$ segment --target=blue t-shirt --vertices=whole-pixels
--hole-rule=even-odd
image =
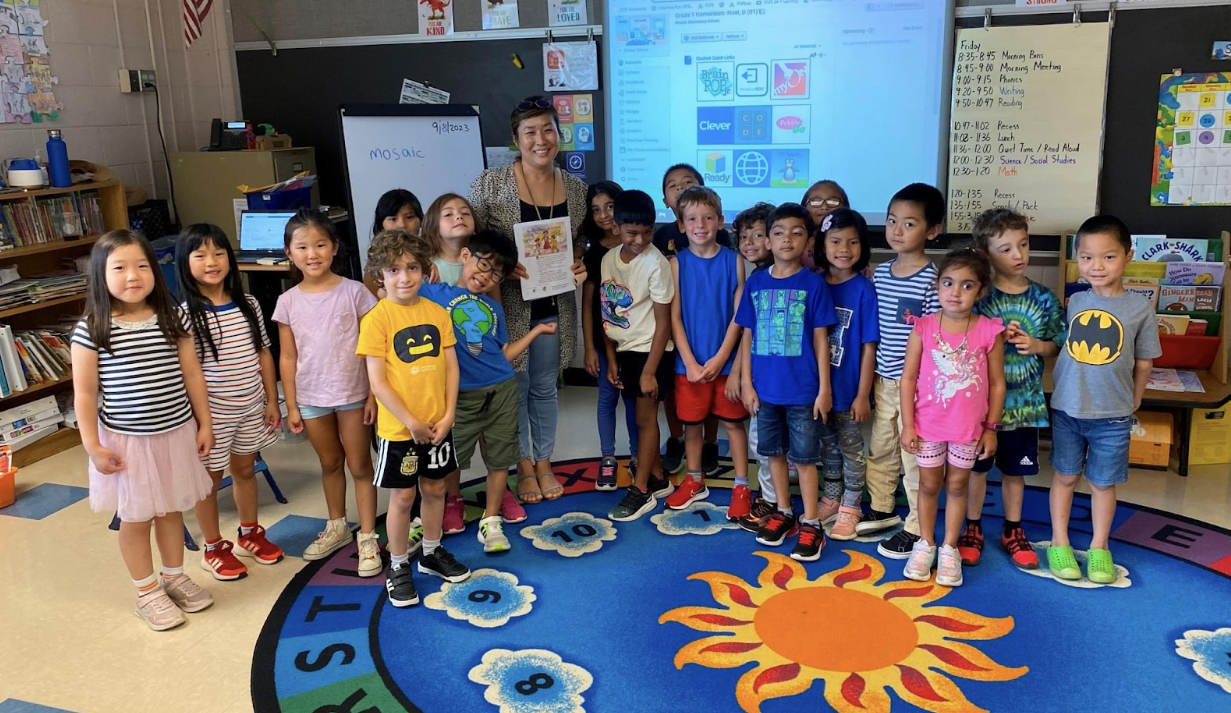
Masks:
[[[813,343],[815,329],[835,325],[836,318],[828,287],[823,278],[806,268],[787,278],[774,278],[772,268],[755,273],[748,278],[736,316],[737,324],[753,331],[751,354],[751,373],[753,384],[761,401],[776,405],[800,405],[814,403],[819,389],[819,372]]]
[[[863,345],[879,342],[878,307],[875,287],[867,277],[860,273],[840,284],[827,283],[836,313],[837,324],[828,331],[833,407],[835,411],[849,411],[858,391],[860,382]]]
[[[454,327],[457,343],[456,351],[459,367],[459,390],[483,389],[515,377],[514,370],[501,349],[509,340],[503,308],[485,295],[476,295],[462,288],[442,283],[431,284],[425,283],[420,286],[419,295],[444,308],[449,315]]]
[[[699,257],[687,248],[677,255],[679,286],[677,297],[680,301],[681,316],[689,347],[699,365],[703,365],[720,351],[735,310],[735,294],[739,287],[737,270],[740,269],[742,257],[730,248],[719,246],[718,254],[710,258]],[[686,374],[685,364],[677,349],[675,368],[676,374]],[[738,350],[733,350],[720,373],[727,376]]]

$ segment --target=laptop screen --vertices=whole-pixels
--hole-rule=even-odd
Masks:
[[[245,251],[261,251],[280,252],[284,250],[284,230],[287,223],[296,213],[292,211],[266,212],[245,211],[241,214],[240,235],[240,250]]]

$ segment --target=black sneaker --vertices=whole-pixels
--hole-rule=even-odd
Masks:
[[[617,488],[618,463],[615,458],[607,456],[603,458],[600,464],[596,485],[596,490],[605,491],[611,491]]]
[[[856,525],[856,533],[859,535],[864,535],[892,528],[898,526],[902,522],[900,517],[894,512],[883,512],[870,509],[861,519]],[[909,555],[909,549],[906,554]]]
[[[683,465],[683,461],[685,454],[685,447],[683,441],[669,437],[666,444],[665,451],[662,457],[662,465],[665,472],[674,474],[680,470]]]
[[[665,475],[661,474],[651,474],[648,481],[648,490],[657,498],[665,498],[670,495],[674,491],[675,487]]]
[[[412,580],[412,570],[408,563],[400,565],[392,565],[387,572],[386,587],[390,604],[395,607],[407,607],[417,605],[420,599]]]
[[[758,543],[769,546],[780,546],[786,538],[797,533],[796,520],[794,516],[777,511],[769,517],[767,521],[758,532],[756,538]]]
[[[754,501],[748,514],[738,520],[739,526],[743,529],[754,534],[758,532],[761,528],[777,510],[776,504],[762,498],[758,496]]]
[[[456,583],[464,581],[470,577],[471,571],[464,565],[459,562],[448,552],[442,547],[438,546],[432,554],[421,556],[418,562],[418,568],[421,573],[433,575],[452,583]]]
[[[706,476],[712,476],[718,473],[720,468],[719,461],[719,449],[717,443],[704,442],[702,449],[702,470]]]
[[[877,548],[878,552],[882,555],[894,559],[908,559],[916,542],[919,540],[919,536],[911,534],[902,529],[887,540],[879,544]]]
[[[635,520],[654,509],[658,504],[652,492],[641,491],[631,485],[626,491],[625,495],[618,504],[609,511],[608,516],[611,520],[626,522]]]
[[[791,552],[790,557],[800,561],[817,561],[826,542],[824,533],[820,528],[807,523],[799,524],[799,536],[797,544]]]

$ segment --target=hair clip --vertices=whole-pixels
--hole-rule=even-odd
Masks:
[[[826,215],[822,222],[821,228],[822,232],[828,232],[832,226],[833,218],[833,213]]]

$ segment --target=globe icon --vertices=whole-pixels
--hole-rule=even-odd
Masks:
[[[478,299],[470,298],[455,305],[451,312],[452,320],[456,328],[460,330],[467,347],[471,354],[478,356],[482,351],[482,337],[492,328],[493,315],[489,307]]]
[[[768,162],[762,152],[750,151],[741,155],[736,159],[734,169],[736,178],[745,184],[754,185],[760,184],[767,178],[769,170]]]

